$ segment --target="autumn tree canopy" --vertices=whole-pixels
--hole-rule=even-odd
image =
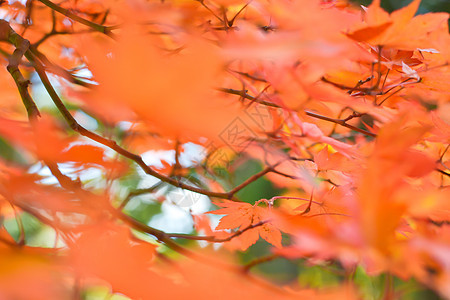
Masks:
[[[388,14],[376,0],[366,7],[339,0],[146,0],[22,0],[0,1],[0,203],[0,299],[433,299],[439,297],[450,299],[450,43],[447,12],[416,15],[420,0]]]

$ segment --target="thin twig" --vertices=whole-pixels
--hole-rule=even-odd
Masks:
[[[260,222],[253,224],[252,224],[241,230],[239,230],[235,232],[231,235],[225,238],[218,238],[214,236],[198,236],[186,234],[173,234],[167,233],[166,235],[173,238],[178,238],[194,240],[200,240],[217,243],[221,243],[229,241],[238,236],[249,230],[263,225],[267,223],[269,221],[260,221]]]
[[[332,118],[324,116],[305,110],[305,113],[310,116],[316,118],[335,123],[353,130],[364,134],[372,137],[376,137],[376,134],[373,133],[346,123],[345,120],[337,119]],[[257,98],[247,94],[245,90],[237,90],[226,88],[218,88],[217,90],[227,93],[237,95],[260,104],[272,107],[280,108],[282,107],[274,103],[262,100],[257,99]]]
[[[37,0],[39,1],[53,10],[60,13],[76,22],[80,23],[89,27],[96,31],[103,33],[108,36],[114,39],[116,37],[115,36],[112,32],[112,30],[117,28],[117,26],[107,26],[98,24],[78,16],[74,14],[68,10],[59,6],[48,0]]]
[[[255,181],[268,173],[273,171],[273,168],[279,164],[280,164],[280,162],[272,166],[266,167],[265,169],[256,174],[255,174],[248,178],[243,182],[239,185],[234,188],[230,191],[227,193],[231,196],[232,196],[247,186],[251,183]]]
[[[340,119],[336,119],[327,117],[313,112],[307,111],[305,111],[306,115],[319,119],[335,123],[353,130],[364,134],[372,137],[376,137],[377,135],[373,133],[363,129],[361,129],[352,125],[346,123],[344,120]]]
[[[237,95],[241,96],[241,97],[255,102],[261,104],[268,106],[277,108],[281,108],[282,107],[274,103],[258,99],[257,97],[254,97],[248,94],[246,90],[238,90],[227,88],[217,88],[217,90],[225,93]]]
[[[253,260],[243,266],[243,272],[245,272],[245,273],[250,271],[250,269],[257,265],[268,262],[272,261],[280,257],[280,255],[278,254],[269,254],[271,255],[264,256]]]
[[[450,173],[448,173],[438,168],[434,169],[442,174],[447,176],[450,177]]]
[[[304,211],[300,213],[300,215],[304,215],[310,212],[312,204],[314,201],[313,202],[314,188],[311,193],[309,201],[307,206],[304,210]]]

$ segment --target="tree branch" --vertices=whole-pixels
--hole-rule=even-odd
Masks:
[[[228,193],[229,196],[231,197],[238,192],[247,186],[251,183],[255,181],[260,178],[266,174],[270,172],[272,172],[274,167],[280,164],[280,162],[279,162],[273,166],[269,166],[267,167],[263,170],[258,173],[253,175],[247,179],[239,185],[234,188],[230,191]]]
[[[115,35],[112,32],[112,30],[117,28],[117,26],[106,26],[95,23],[83,18],[78,16],[74,14],[68,10],[59,6],[48,0],[37,0],[39,1],[53,10],[60,13],[76,22],[80,23],[89,27],[96,31],[103,33],[108,36],[114,39],[115,39]]]
[[[376,137],[377,135],[373,133],[363,129],[361,129],[352,125],[348,124],[347,124],[345,119],[336,119],[324,116],[321,115],[313,112],[307,111],[305,111],[306,115],[319,119],[331,122],[361,133],[372,137]]]
[[[235,193],[265,174],[272,169],[265,170],[258,174],[256,174],[251,177],[242,184],[229,192],[217,192],[209,191],[183,183],[173,178],[164,175],[157,172],[148,166],[139,155],[130,152],[120,146],[115,141],[103,137],[93,132],[86,129],[78,123],[68,110],[52,86],[45,72],[45,68],[35,54],[33,48],[26,50],[25,55],[27,58],[33,65],[45,88],[49,94],[52,100],[68,124],[73,130],[86,137],[112,149],[121,155],[136,162],[146,174],[153,176],[173,186],[208,196],[209,197],[213,197],[238,201],[234,196]]]
[[[54,89],[47,76],[44,65],[40,61],[40,56],[45,56],[41,54],[34,48],[29,46],[29,41],[24,39],[13,30],[6,21],[0,20],[0,40],[8,41],[17,47],[13,54],[8,67],[13,76],[19,82],[18,86],[30,116],[39,115],[37,108],[27,90],[28,84],[23,84],[23,78],[18,67],[21,57],[25,56],[32,64],[55,105],[71,128],[78,133],[112,149],[123,156],[132,160],[140,166],[146,174],[153,176],[165,182],[174,186],[211,197],[226,199],[237,201],[234,194],[256,180],[272,170],[272,166],[267,168],[261,172],[252,176],[229,192],[215,192],[209,191],[182,183],[178,180],[163,175],[155,171],[147,165],[139,155],[132,153],[121,147],[114,141],[103,137],[93,132],[86,129],[78,123],[68,110]],[[51,169],[62,185],[65,184],[65,178],[54,165]]]
[[[65,106],[57,94],[50,82],[45,72],[45,69],[36,56],[31,51],[27,51],[25,55],[29,61],[33,63],[34,67],[51,98],[54,103],[68,124],[73,130],[86,137],[108,147],[125,157],[132,160],[139,165],[146,174],[153,176],[165,182],[174,186],[211,197],[226,199],[230,199],[236,201],[235,197],[230,197],[229,193],[207,191],[203,189],[185,184],[177,180],[163,175],[150,168],[143,160],[141,156],[130,152],[120,146],[114,141],[103,137],[93,132],[86,129],[78,123]]]
[[[19,68],[19,65],[23,57],[28,50],[30,45],[29,41],[23,38],[19,35],[10,27],[9,23],[3,20],[0,20],[0,41],[5,41],[15,46],[15,49],[13,53],[9,58],[9,62],[7,68],[8,71],[11,75],[15,82],[17,87],[23,103],[27,111],[28,117],[30,121],[36,119],[40,114],[38,109],[35,103],[31,97],[28,91],[28,86],[30,83],[30,81],[25,79]]]
[[[376,134],[370,132],[351,125],[346,123],[347,120],[343,119],[336,119],[320,115],[309,111],[304,112],[309,116],[327,121],[335,123],[342,126],[364,134],[372,137],[376,137]],[[217,90],[221,91],[225,93],[241,96],[241,97],[263,105],[278,108],[282,107],[274,103],[258,99],[248,94],[247,94],[245,90],[237,90],[226,88],[218,88]]]

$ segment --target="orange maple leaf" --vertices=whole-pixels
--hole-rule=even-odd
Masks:
[[[282,247],[281,242],[282,237],[279,229],[269,222],[268,218],[270,206],[264,207],[257,206],[261,200],[252,205],[248,203],[243,203],[230,201],[226,201],[222,203],[214,203],[223,208],[208,213],[213,214],[221,215],[225,214],[226,216],[222,217],[218,225],[215,229],[217,230],[238,229],[244,232],[235,238],[242,244],[240,246],[241,250],[245,250],[257,241],[259,236],[276,247]]]
[[[79,275],[89,278],[96,277],[106,281],[112,285],[114,289],[135,298],[148,298],[150,293],[146,285],[151,282],[149,279],[153,274],[149,270],[155,251],[155,246],[133,237],[127,227],[109,222],[100,222],[92,226],[86,227],[77,232],[78,236],[76,243],[70,245],[70,252],[68,264],[72,266]]]
[[[375,0],[366,10],[364,26],[359,25],[347,34],[351,38],[360,42],[366,42],[375,45],[379,45],[406,50],[414,50],[429,44],[428,34],[441,27],[447,22],[448,14],[442,13],[430,13],[414,17],[420,4],[420,0],[414,0],[408,5],[394,12],[390,15],[380,7],[380,0]]]

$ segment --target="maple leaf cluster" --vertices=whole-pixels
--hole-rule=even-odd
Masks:
[[[447,12],[417,15],[419,0],[389,14],[374,0],[367,8],[346,1],[228,0],[157,1],[29,0],[25,1],[0,1],[0,214],[0,299],[93,299],[99,297],[157,298],[240,299],[410,299],[423,296],[450,298],[450,43]]]

